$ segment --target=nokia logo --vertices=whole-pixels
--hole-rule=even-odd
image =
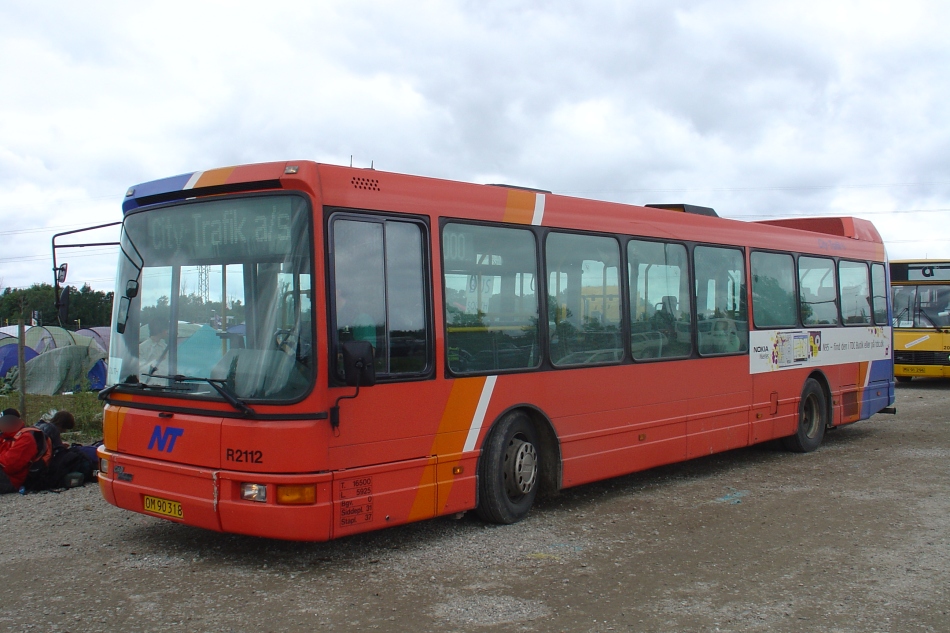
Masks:
[[[163,430],[160,425],[156,425],[153,430],[148,446],[149,451],[156,447],[159,451],[172,452],[174,449],[176,440],[183,435],[184,428],[171,427],[167,427]]]
[[[757,353],[766,352],[770,351],[768,346],[767,346],[754,346],[753,350]]]

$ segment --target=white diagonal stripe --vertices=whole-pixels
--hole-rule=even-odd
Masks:
[[[545,194],[539,193],[536,196],[535,204],[531,224],[535,226],[540,226],[542,222],[545,204]]]
[[[463,448],[463,452],[467,452],[474,449],[490,402],[497,376],[488,376],[482,389],[467,437]]]
[[[193,188],[197,183],[201,176],[205,172],[201,171],[198,171],[193,173],[183,188],[183,190],[188,190]]]

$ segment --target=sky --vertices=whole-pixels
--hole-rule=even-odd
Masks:
[[[312,2],[30,2],[11,0],[0,3],[0,289],[52,281],[50,238],[57,232],[120,220],[123,195],[130,185],[173,175],[235,164],[306,159],[472,182],[503,182],[547,189],[562,194],[631,203],[683,202],[714,207],[721,216],[747,220],[794,216],[851,215],[875,222],[892,258],[950,257],[950,3],[936,1],[608,1]],[[70,284],[112,290],[117,256],[111,247],[65,251]],[[114,241],[115,229],[88,238]]]

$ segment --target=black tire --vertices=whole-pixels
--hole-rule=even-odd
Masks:
[[[810,378],[805,381],[799,406],[799,420],[796,434],[782,439],[783,446],[787,451],[806,453],[816,450],[822,442],[828,422],[828,414],[827,401],[824,391],[816,380]]]
[[[896,381],[902,383],[908,383],[912,381],[914,377],[910,376],[895,376]]]
[[[478,477],[479,502],[476,511],[479,517],[486,521],[501,524],[511,524],[522,520],[530,510],[538,491],[540,470],[537,434],[526,413],[516,411],[507,415],[496,424],[484,444],[479,464]]]

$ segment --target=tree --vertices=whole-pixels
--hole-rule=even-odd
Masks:
[[[28,323],[34,311],[39,313],[39,325],[59,325],[55,301],[55,293],[51,284],[35,284],[25,289],[5,288],[0,295],[0,324],[15,324],[21,313],[21,300],[25,306],[25,317]],[[63,326],[74,328],[79,326],[86,327],[108,326],[111,320],[113,293],[94,290],[86,283],[80,290],[70,285],[69,311],[68,320]]]

